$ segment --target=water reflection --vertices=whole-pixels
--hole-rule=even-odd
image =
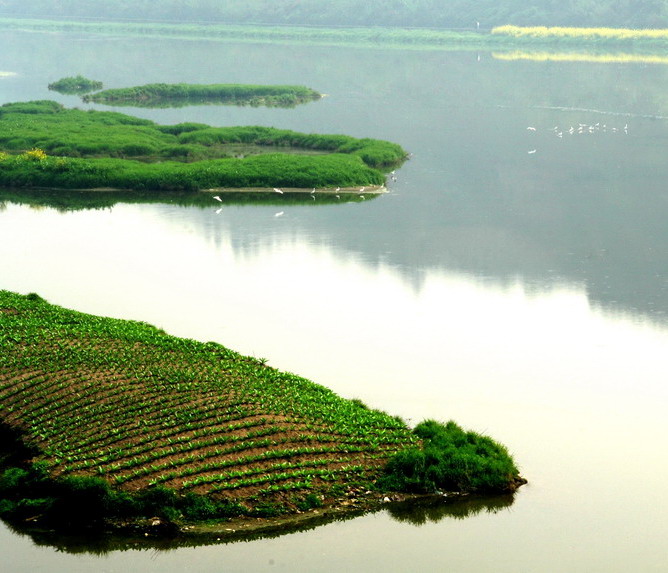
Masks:
[[[510,508],[514,501],[514,494],[494,497],[472,497],[468,499],[445,503],[441,500],[426,500],[422,502],[413,502],[394,505],[387,510],[390,516],[398,522],[419,526],[429,523],[436,523],[446,518],[459,519],[465,519],[479,514],[483,512],[493,514]]]
[[[358,193],[334,192],[327,190],[314,194],[303,192],[283,192],[279,198],[274,192],[268,191],[223,192],[217,191],[194,193],[190,192],[148,191],[113,191],[97,192],[73,190],[11,189],[0,187],[0,209],[5,209],[7,201],[33,208],[50,207],[62,212],[92,209],[106,209],[118,204],[163,204],[181,206],[194,206],[210,209],[216,200],[221,206],[232,205],[272,205],[283,208],[287,205],[308,205],[312,206],[333,205],[349,202],[371,201],[377,198],[379,194],[368,192],[363,196]]]
[[[105,532],[78,534],[31,528],[29,524],[13,524],[1,522],[13,534],[28,537],[36,546],[52,548],[61,553],[103,556],[114,552],[135,551],[174,551],[182,548],[229,544],[264,539],[271,539],[312,530],[333,523],[342,523],[366,513],[353,511],[348,513],[318,516],[314,515],[307,519],[294,523],[278,522],[274,527],[270,524],[261,531],[255,532],[239,531],[231,534],[222,524],[220,531],[190,535],[157,537],[139,532],[134,534],[112,534]],[[495,514],[510,508],[514,501],[514,494],[491,497],[474,497],[446,500],[440,496],[421,500],[389,503],[386,508],[376,511],[385,512],[393,520],[418,527],[428,523],[437,523],[445,519],[465,519],[482,513]]]
[[[450,418],[510,445],[528,480],[510,510],[413,528],[379,513],[276,539],[161,553],[125,552],[106,560],[67,559],[0,530],[2,548],[16,570],[110,571],[275,570],[307,571],[360,570],[403,571],[662,571],[665,567],[667,458],[657,453],[667,433],[668,249],[665,143],[667,129],[666,66],[630,63],[504,61],[467,54],[224,44],[141,39],[96,39],[95,50],[73,50],[72,36],[8,33],[4,67],[21,75],[3,79],[2,101],[50,98],[46,83],[75,71],[118,85],[142,82],[210,82],[213,60],[234,83],[305,83],[331,95],[317,105],[288,110],[209,108],[141,111],[142,116],[164,123],[192,121],[216,125],[270,125],[281,128],[387,139],[414,153],[388,195],[370,203],[330,205],[315,209],[305,205],[228,206],[222,211],[174,205],[116,205],[106,210],[59,214],[48,208],[36,211],[10,203],[0,213],[1,288],[40,293],[52,302],[90,312],[146,320],[179,335],[216,340],[322,383],[339,393],[413,420]],[[621,127],[629,121],[628,136],[530,139],[526,128],[606,123]]]
[[[476,408],[480,414],[508,401],[506,384],[522,387],[522,400],[576,396],[609,388],[655,388],[665,368],[662,349],[668,342],[668,332],[633,313],[600,311],[589,303],[586,284],[567,282],[557,276],[537,281],[520,277],[500,284],[495,277],[475,276],[427,268],[417,272],[377,260],[365,251],[334,243],[330,234],[306,229],[312,213],[334,208],[284,207],[285,215],[276,219],[274,207],[228,207],[221,216],[210,210],[159,205],[148,206],[120,205],[110,210],[62,213],[48,209],[37,211],[11,204],[0,215],[0,257],[3,262],[3,287],[21,292],[38,292],[51,302],[93,313],[144,320],[177,335],[220,342],[244,353],[268,358],[271,365],[306,376],[348,397],[357,397],[374,406],[416,421],[426,417],[444,418],[443,403],[464,411],[472,399],[485,398]],[[344,215],[369,206],[352,204],[334,207]],[[651,375],[638,380],[639,368]]]

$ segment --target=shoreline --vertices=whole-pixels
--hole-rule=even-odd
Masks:
[[[73,19],[65,20],[24,17],[0,17],[0,28],[9,31],[32,32],[83,33],[106,36],[137,36],[158,38],[191,39],[244,43],[332,46],[336,45],[359,48],[380,48],[413,50],[490,51],[554,47],[605,50],[624,49],[646,53],[662,53],[668,43],[668,37],[652,37],[648,35],[622,36],[542,35],[517,35],[494,32],[504,26],[481,30],[458,30],[434,28],[374,27],[348,27],[334,28],[325,26],[217,24],[146,22],[138,23],[116,20],[105,20],[93,22]],[[570,30],[609,30],[626,31],[626,28],[591,28],[581,27]],[[526,26],[519,29],[540,28],[550,30],[566,29],[558,26]],[[639,33],[641,29],[627,29]]]
[[[292,194],[326,195],[347,194],[345,195],[355,194],[359,195],[368,194],[383,194],[389,192],[385,185],[370,185],[366,186],[358,186],[340,187],[336,188],[332,187],[319,188],[307,188],[283,187],[279,190],[283,193]],[[242,187],[238,188],[222,187],[220,188],[200,189],[200,193],[223,193],[227,194],[242,193],[256,193],[281,194],[272,188],[264,187],[252,188],[254,187]]]

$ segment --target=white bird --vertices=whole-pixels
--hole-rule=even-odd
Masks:
[[[531,126],[530,126],[526,128],[527,130],[532,131],[536,131],[536,128]]]
[[[275,212],[274,217],[281,217],[284,213],[284,211],[281,211],[276,213]]]
[[[213,196],[213,199],[218,200],[216,201],[222,202],[222,198],[221,200],[220,196],[216,195],[217,196]]]
[[[360,188],[360,192],[364,192],[365,191],[365,187],[364,186]]]
[[[283,191],[281,189],[277,188],[273,188],[274,192],[281,194],[283,194]]]
[[[528,151],[528,154],[532,154],[536,153],[537,150],[535,149]]]
[[[316,192],[316,188],[314,187],[310,193],[313,194]]]
[[[336,190],[336,192],[339,192],[340,191],[340,187],[337,187]]]

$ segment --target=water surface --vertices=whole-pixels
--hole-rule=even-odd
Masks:
[[[449,517],[417,527],[383,512],[274,539],[167,551],[116,551],[102,557],[66,554],[0,528],[0,546],[13,571],[260,571],[419,570],[492,571],[659,571],[665,568],[668,500],[662,480],[668,468],[664,458],[668,332],[666,193],[666,66],[613,63],[504,61],[482,54],[297,47],[13,33],[4,35],[1,68],[17,75],[0,77],[0,102],[48,98],[84,107],[75,97],[48,92],[47,83],[76,72],[114,87],[154,82],[303,84],[328,94],[324,100],[289,110],[217,107],[127,111],[165,123],[200,121],[215,125],[253,124],[394,140],[412,153],[387,195],[367,202],[332,205],[237,205],[201,207],[120,204],[108,209],[67,212],[6,202],[0,213],[0,288],[39,293],[51,302],[88,312],[148,321],[176,335],[217,341],[327,386],[416,423],[424,418],[451,419],[507,443],[528,481],[509,507],[460,519]],[[580,123],[596,129],[577,134]]]

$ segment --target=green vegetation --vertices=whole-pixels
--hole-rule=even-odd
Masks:
[[[270,516],[334,503],[352,490],[374,492],[416,489],[415,471],[409,467],[403,483],[396,470],[406,455],[418,456],[420,440],[425,440],[425,457],[441,456],[418,486],[425,490],[449,486],[461,491],[513,491],[521,482],[505,450],[488,439],[463,432],[450,422],[443,433],[434,422],[424,423],[414,434],[403,421],[353,400],[346,400],[305,379],[267,367],[262,360],[243,356],[217,344],[175,338],[147,324],[92,316],[50,305],[35,294],[24,296],[0,290],[0,429],[11,456],[4,458],[0,475],[0,516],[20,520],[39,516],[42,520],[74,526],[115,519],[158,516],[168,521],[214,519],[239,515]],[[380,479],[387,460],[391,481]]]
[[[399,1],[365,0],[312,0],[301,2],[290,0],[226,0],[163,0],[158,6],[150,2],[91,0],[84,2],[63,2],[59,0],[4,0],[2,4],[3,14],[37,18],[47,15],[65,20],[76,19],[138,20],[168,22],[197,22],[239,24],[267,24],[297,26],[358,26],[462,28],[475,29],[477,21],[486,29],[502,24],[533,25],[605,26],[647,28],[668,27],[668,2],[664,0],[645,0],[641,2],[626,0],[570,0],[564,3],[551,0],[535,0],[531,2],[516,0],[462,0],[447,2],[440,0],[403,0]]]
[[[241,43],[245,42],[258,43],[368,47],[378,47],[408,50],[495,50],[527,48],[537,44],[546,45],[560,44],[565,40],[556,36],[538,41],[535,37],[489,32],[507,27],[489,23],[488,28],[475,30],[469,27],[454,29],[389,27],[317,27],[292,25],[286,26],[211,24],[207,25],[157,22],[81,21],[65,21],[0,18],[0,28],[12,29],[135,36],[179,39],[204,39],[216,41]],[[636,38],[613,37],[602,40],[596,37],[583,37],[572,43],[600,48],[622,48],[654,53],[664,50],[667,40],[659,36],[652,38],[638,34]],[[631,32],[643,32],[636,28]],[[575,30],[589,28],[571,28]]]
[[[279,107],[291,107],[321,98],[321,94],[312,89],[301,86],[278,85],[266,86],[231,84],[214,84],[210,85],[188,84],[165,84],[160,83],[128,88],[109,89],[84,96],[82,101],[118,106],[152,107],[176,107],[189,105],[218,104]]]
[[[99,90],[103,88],[103,83],[98,81],[88,79],[80,75],[63,78],[48,85],[48,89],[54,91],[65,94],[85,94],[89,92]]]
[[[630,45],[650,43],[658,43],[665,45],[668,41],[668,29],[637,29],[593,27],[554,27],[538,26],[526,27],[506,25],[491,29],[492,35],[505,36],[520,40],[524,39],[536,43],[553,43],[557,42],[566,44],[571,43],[579,44],[584,43],[590,44],[609,43],[615,45]]]
[[[385,178],[381,170],[397,165],[405,159],[406,153],[399,145],[374,139],[356,139],[348,136],[308,134],[257,126],[245,127],[215,128],[202,124],[158,125],[151,121],[113,112],[67,109],[52,100],[5,104],[0,108],[0,185],[11,187],[42,187],[72,189],[101,188],[172,191],[223,188],[260,188],[287,187],[300,188],[367,185],[383,185]]]
[[[398,453],[389,462],[386,467],[386,475],[382,481],[383,487],[392,490],[422,492],[444,491],[503,490],[518,475],[518,471],[504,446],[500,445],[490,438],[470,431],[465,433],[458,425],[451,421],[444,425],[432,420],[421,422],[413,431],[422,441],[422,446],[409,448]]]

